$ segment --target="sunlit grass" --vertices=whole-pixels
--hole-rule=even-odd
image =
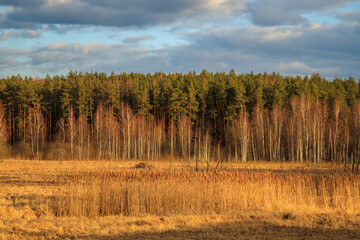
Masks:
[[[117,230],[113,229],[103,235],[110,236],[111,231],[119,233],[120,229],[126,232],[127,221],[137,222],[134,226],[135,231],[158,231],[176,229],[182,224],[188,227],[201,227],[204,223],[236,222],[238,218],[254,221],[259,217],[271,223],[313,227],[320,222],[330,228],[346,227],[350,222],[349,229],[358,228],[360,224],[360,176],[344,170],[340,165],[301,163],[275,163],[261,162],[237,163],[223,162],[222,164],[212,163],[210,172],[206,172],[206,163],[200,163],[199,171],[195,172],[195,162],[173,160],[170,167],[169,161],[163,159],[149,162],[151,169],[135,169],[136,161],[36,161],[6,160],[0,164],[0,179],[1,183],[0,202],[0,228],[9,230],[2,237],[9,240],[11,231],[17,236],[25,229],[36,239],[38,235],[30,230],[37,221],[49,233],[41,233],[44,238],[51,238],[51,232],[56,232],[54,238],[68,234],[76,236],[94,231],[97,225],[90,221],[101,221],[103,228],[107,228],[103,221],[107,222],[113,216],[127,217],[121,223],[112,219],[111,225],[117,223]],[[72,228],[67,227],[64,219],[73,222]],[[89,229],[82,222],[88,221]]]

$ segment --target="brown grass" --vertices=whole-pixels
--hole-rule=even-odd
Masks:
[[[191,233],[197,238],[232,239],[248,238],[257,234],[272,234],[276,238],[276,229],[287,234],[290,230],[302,232],[311,231],[319,239],[323,229],[346,237],[341,229],[350,234],[347,239],[360,236],[360,175],[344,172],[341,166],[282,163],[225,163],[216,170],[214,163],[210,172],[194,172],[194,163],[173,162],[171,170],[167,161],[148,162],[154,167],[150,170],[133,168],[138,162],[131,161],[121,162],[97,161],[76,162],[34,161],[7,160],[0,164],[0,239],[98,238],[117,237],[132,239],[139,238],[170,238],[179,239],[186,238],[186,233]],[[241,230],[244,235],[237,234]]]

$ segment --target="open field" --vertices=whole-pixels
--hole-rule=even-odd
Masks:
[[[139,162],[131,161],[41,161],[7,160],[0,163],[0,239],[118,239],[182,239],[186,238],[193,239],[360,239],[360,176],[345,172],[342,166],[322,164],[278,163],[227,163],[217,166],[213,163],[209,172],[195,172],[195,163],[172,162],[171,169],[168,161],[159,161],[149,162],[151,169],[137,169],[133,167]]]

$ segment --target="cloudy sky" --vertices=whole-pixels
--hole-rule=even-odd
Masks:
[[[165,72],[200,72],[203,68],[213,72],[234,70],[238,73],[259,72],[278,72],[283,75],[309,75],[316,72],[330,78],[338,77],[345,78],[352,76],[358,80],[360,76],[360,0],[126,0],[0,0],[0,77],[20,74],[24,76],[66,75],[69,70],[108,72],[140,72],[144,73]]]

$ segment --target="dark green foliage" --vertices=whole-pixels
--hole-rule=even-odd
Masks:
[[[86,153],[90,156],[91,148],[95,137],[94,124],[96,110],[101,102],[106,111],[113,113],[115,118],[119,119],[122,103],[128,104],[137,118],[144,119],[147,127],[159,124],[164,127],[164,131],[168,131],[171,121],[177,129],[182,118],[189,119],[189,125],[193,131],[188,130],[187,142],[189,151],[197,154],[196,144],[193,149],[191,144],[198,143],[197,147],[201,149],[202,136],[209,132],[214,145],[228,146],[227,151],[232,151],[231,144],[232,138],[229,134],[230,128],[241,111],[247,111],[249,119],[253,119],[252,112],[256,105],[264,112],[264,119],[268,117],[274,108],[291,110],[290,98],[304,96],[311,98],[311,102],[317,102],[326,105],[329,119],[333,118],[332,112],[336,101],[340,101],[341,107],[340,120],[347,124],[335,123],[345,127],[351,119],[347,115],[360,97],[359,85],[354,78],[327,80],[318,74],[302,77],[281,76],[277,73],[242,74],[238,75],[232,69],[228,74],[223,72],[211,73],[204,70],[199,75],[192,71],[186,74],[172,73],[168,74],[160,73],[151,74],[129,73],[116,74],[112,73],[109,77],[104,73],[79,73],[75,71],[70,71],[67,76],[51,76],[47,75],[45,79],[37,80],[25,77],[15,76],[0,80],[0,100],[3,104],[5,111],[4,118],[7,124],[8,134],[7,142],[15,146],[14,153],[28,150],[29,143],[30,127],[34,123],[29,121],[29,115],[39,103],[47,130],[47,142],[54,142],[56,135],[60,135],[59,119],[67,123],[69,110],[73,108],[76,120],[81,115],[85,117],[89,131],[85,131],[87,135],[83,144],[89,146]],[[118,143],[117,136],[107,131],[109,143],[103,147],[110,149],[114,148],[119,152],[115,147]],[[279,134],[279,142],[293,145],[293,142],[286,143],[284,134]],[[271,127],[275,129],[276,125],[269,121],[264,123],[266,127]],[[51,148],[45,148],[43,155],[51,156]],[[287,145],[283,145],[280,152],[285,154]],[[112,120],[112,128],[117,129],[116,121]],[[284,122],[284,126],[290,126],[288,122]],[[351,151],[344,146],[343,151]],[[149,149],[155,149],[155,146],[150,145]],[[138,137],[142,133],[137,129]],[[343,139],[347,141],[351,143],[351,139]],[[325,134],[335,134],[330,131]],[[143,144],[140,140],[139,146]],[[250,147],[255,148],[256,144]]]

